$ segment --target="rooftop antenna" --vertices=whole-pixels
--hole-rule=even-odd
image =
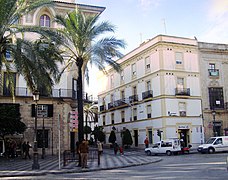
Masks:
[[[142,42],[142,33],[140,33],[140,45]]]
[[[166,23],[164,17],[162,20],[164,28],[165,34],[167,34],[166,27]]]

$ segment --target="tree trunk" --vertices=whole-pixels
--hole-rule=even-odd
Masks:
[[[78,110],[78,138],[79,142],[83,142],[82,141],[84,138],[84,134],[83,129],[84,125],[83,110],[83,96],[82,79],[82,67],[83,61],[82,59],[78,59],[77,64],[78,71],[77,88],[77,94]]]

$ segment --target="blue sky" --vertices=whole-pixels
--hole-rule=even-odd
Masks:
[[[160,34],[164,34],[169,35],[190,38],[194,38],[194,35],[201,42],[228,43],[228,0],[76,0],[76,3],[93,5],[106,7],[105,11],[100,15],[100,21],[108,21],[116,26],[115,36],[120,39],[124,39],[126,41],[127,45],[126,49],[122,51],[124,55],[136,48],[144,41]],[[96,95],[98,90],[96,82],[95,76],[90,76],[90,80],[89,89],[86,88],[88,93]],[[94,67],[92,71],[94,71]]]
[[[183,37],[192,38],[197,37],[198,41],[221,43],[228,43],[228,0],[76,0],[76,3],[107,7],[101,15],[99,19],[111,22],[112,24],[116,26],[115,36],[120,39],[124,39],[127,44],[126,50],[121,51],[125,54],[138,47],[140,43],[148,39],[150,39],[159,34],[164,34]]]

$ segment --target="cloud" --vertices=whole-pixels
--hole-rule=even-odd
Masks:
[[[150,9],[152,7],[158,7],[160,4],[161,0],[139,0],[141,8],[145,11],[146,10]]]
[[[227,22],[228,16],[228,1],[226,0],[211,0],[210,7],[209,5],[208,12],[208,22],[210,25],[202,36],[203,41],[219,43],[228,43],[228,35],[227,31],[228,27],[228,20]]]

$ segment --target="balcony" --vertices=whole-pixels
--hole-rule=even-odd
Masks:
[[[208,69],[209,75],[211,77],[219,77],[219,69]]]
[[[150,91],[146,91],[142,93],[142,99],[152,98],[153,97],[153,93],[152,90],[148,90]]]
[[[129,96],[129,99],[130,103],[135,102],[139,101],[138,100],[138,95],[131,95],[133,96]]]
[[[190,88],[175,88],[175,95],[188,96],[190,96]]]
[[[108,103],[108,109],[114,108],[114,104],[115,103],[112,102]]]
[[[114,106],[117,107],[122,106],[128,104],[126,103],[125,103],[124,99],[120,99],[115,101],[114,102]]]
[[[77,99],[77,94],[75,90],[69,89],[63,89],[59,88],[61,89],[51,89],[53,90],[49,93],[44,91],[40,91],[40,95],[41,99],[43,97],[58,98],[62,98]],[[18,97],[32,97],[32,93],[28,88],[24,87],[16,87],[14,91],[15,96]],[[12,95],[11,91],[7,88],[3,88],[3,92],[1,94],[0,92],[0,96],[4,96],[7,97],[12,96]],[[88,98],[87,93],[84,93],[83,98],[83,100],[89,100],[89,96]]]

